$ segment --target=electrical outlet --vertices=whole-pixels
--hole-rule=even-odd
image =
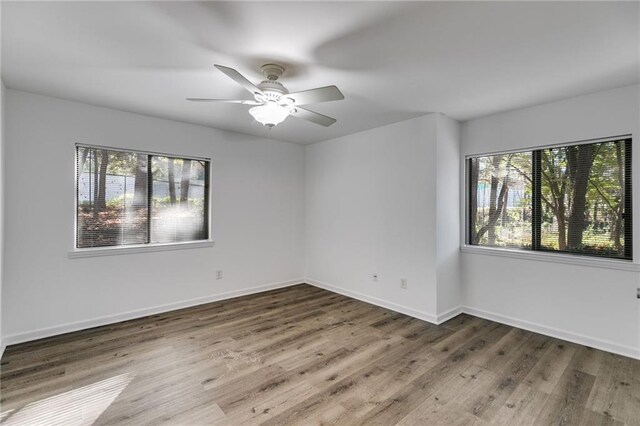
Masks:
[[[219,280],[223,278],[223,271],[221,270],[217,270],[216,273],[216,280]]]
[[[400,287],[403,289],[407,289],[407,279],[405,278],[401,278],[400,281]]]
[[[372,276],[373,281],[376,282],[378,281],[378,274],[376,273],[375,272]]]

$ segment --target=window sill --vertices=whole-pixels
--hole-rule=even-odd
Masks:
[[[483,247],[464,245],[459,249],[464,253],[468,253],[495,256],[507,257],[511,258],[529,260],[568,264],[598,268],[603,268],[627,271],[640,272],[640,265],[627,260],[617,260],[583,256],[538,252],[523,251],[512,249],[503,249],[491,247]]]
[[[111,247],[89,248],[72,250],[68,252],[69,259],[92,257],[117,255],[166,251],[212,247],[214,244],[214,240],[205,240],[199,241],[178,243],[156,244],[135,245],[119,247]]]

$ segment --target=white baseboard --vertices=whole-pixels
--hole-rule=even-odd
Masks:
[[[441,324],[463,313],[549,336],[613,353],[633,358],[640,359],[640,348],[635,348],[596,338],[527,321],[482,310],[467,306],[461,306],[455,307],[437,316],[429,313],[417,310],[353,291],[337,286],[316,280],[307,278],[306,283],[359,300],[379,306],[435,324]]]
[[[313,279],[306,279],[300,278],[287,281],[274,283],[168,304],[107,316],[20,333],[4,336],[0,342],[0,359],[3,354],[6,346],[85,329],[105,325],[213,302],[267,291],[299,284],[305,283],[404,314],[435,324],[440,324],[449,320],[462,313],[471,315],[579,344],[633,358],[640,359],[640,348],[621,345],[617,343],[543,325],[467,306],[461,306],[453,308],[439,315],[433,314],[390,302]]]
[[[618,344],[617,343],[580,334],[543,325],[536,323],[486,311],[467,306],[462,307],[464,313],[519,328],[575,343],[633,358],[640,359],[640,348],[636,348]]]
[[[305,282],[311,285],[346,296],[365,302],[411,316],[434,324],[438,324],[438,319],[436,315],[423,311],[418,310],[408,307],[390,302],[381,299],[356,292],[337,286],[313,279],[307,278]]]
[[[437,324],[441,324],[449,320],[454,318],[462,313],[463,313],[463,308],[462,306],[458,306],[448,310],[437,316]]]
[[[99,317],[93,319],[54,326],[31,331],[13,334],[3,337],[2,342],[2,352],[6,346],[81,330],[115,323],[157,314],[163,313],[175,310],[242,296],[254,294],[299,284],[306,283],[303,278],[268,284],[235,291],[228,292],[172,303],[111,315]]]

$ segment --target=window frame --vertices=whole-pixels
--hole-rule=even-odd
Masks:
[[[598,266],[615,269],[631,270],[635,271],[640,270],[640,266],[634,262],[633,249],[634,244],[633,217],[633,190],[634,168],[632,134],[551,144],[507,150],[464,155],[464,166],[464,240],[460,251],[464,252],[495,255],[507,257],[549,261],[553,262],[578,264],[588,266]],[[625,202],[624,214],[630,221],[629,226],[625,226],[625,257],[618,257],[577,252],[560,251],[546,249],[540,246],[540,228],[535,224],[541,220],[540,215],[541,200],[536,200],[536,186],[539,192],[541,185],[540,161],[542,150],[581,145],[602,143],[615,141],[623,141],[625,145],[625,153],[629,158],[627,163],[629,167],[625,169]],[[532,203],[532,248],[493,247],[471,243],[472,218],[471,191],[472,183],[471,162],[480,157],[515,153],[532,152],[532,178],[535,182],[533,186]]]
[[[211,191],[212,185],[211,158],[167,153],[100,145],[81,143],[74,143],[73,148],[74,176],[73,195],[73,216],[74,220],[72,241],[73,247],[68,253],[68,258],[79,258],[110,255],[117,255],[131,253],[154,252],[161,251],[210,247],[214,245],[214,240],[212,236],[212,202]],[[207,238],[199,240],[164,243],[155,243],[151,242],[140,244],[130,244],[126,245],[77,248],[78,228],[78,167],[77,156],[78,148],[90,148],[146,155],[150,158],[154,156],[168,157],[178,159],[185,159],[197,161],[203,161],[207,162],[205,181],[205,199],[206,228]],[[149,176],[151,173],[151,163],[148,164]],[[150,205],[152,198],[152,193],[147,201]]]

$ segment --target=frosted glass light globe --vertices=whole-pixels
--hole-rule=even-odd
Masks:
[[[273,102],[268,102],[263,105],[257,106],[250,109],[249,112],[255,119],[255,120],[268,127],[273,127],[285,120],[289,114],[288,109]]]

